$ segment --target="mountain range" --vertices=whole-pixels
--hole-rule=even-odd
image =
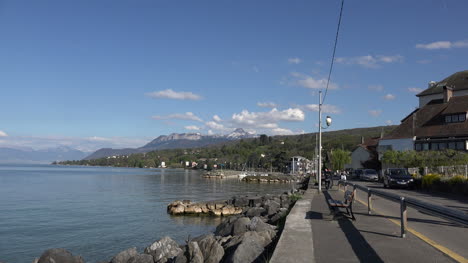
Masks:
[[[144,153],[157,150],[184,148],[192,148],[203,147],[229,141],[255,137],[255,134],[247,132],[241,128],[237,128],[232,132],[226,135],[203,135],[199,133],[183,133],[181,134],[173,133],[169,135],[163,135],[158,137],[142,147],[136,148],[115,149],[109,148],[103,148],[98,150],[85,158],[83,159],[87,160],[96,159],[110,156],[127,155],[137,153]]]
[[[62,146],[60,147],[40,150],[36,150],[27,148],[16,148],[0,147],[0,163],[38,163],[36,164],[45,163],[49,163],[53,161],[74,160],[81,159],[85,157],[90,153],[84,152],[68,147]]]

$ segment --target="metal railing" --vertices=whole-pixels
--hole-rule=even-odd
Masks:
[[[352,186],[355,200],[357,198],[356,193],[357,189],[367,193],[367,200],[368,214],[371,215],[372,205],[372,195],[377,195],[386,199],[396,202],[400,203],[400,214],[401,236],[403,239],[406,235],[407,223],[407,206],[413,207],[417,209],[423,210],[430,213],[436,214],[446,219],[463,225],[468,226],[468,214],[458,210],[449,208],[443,206],[421,201],[414,198],[400,196],[396,194],[378,190],[373,189],[349,182],[340,180],[338,183],[338,189],[342,184],[344,187],[344,191],[346,191],[348,186]]]

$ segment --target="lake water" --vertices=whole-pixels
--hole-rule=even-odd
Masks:
[[[16,263],[31,262],[45,250],[51,248],[66,248],[75,255],[80,255],[88,262],[107,260],[120,251],[135,246],[142,252],[143,248],[166,235],[181,243],[189,236],[193,237],[213,231],[216,225],[220,222],[219,218],[189,216],[175,217],[168,215],[166,211],[167,204],[175,200],[184,199],[199,201],[226,199],[238,194],[277,193],[290,189],[291,185],[271,184],[252,184],[241,182],[235,179],[202,179],[200,172],[180,169],[147,169],[96,167],[55,166],[47,165],[0,165],[0,261],[6,263]]]

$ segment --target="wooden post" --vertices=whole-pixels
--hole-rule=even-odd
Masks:
[[[372,205],[371,198],[372,192],[371,194],[371,190],[372,189],[368,188],[368,215],[371,215]]]
[[[400,201],[401,227],[401,238],[405,238],[406,237],[407,219],[407,208],[406,204],[405,199],[404,197],[400,197]]]

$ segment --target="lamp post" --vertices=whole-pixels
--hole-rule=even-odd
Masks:
[[[331,125],[332,121],[331,117],[329,116],[326,117],[326,122],[327,126],[326,127],[322,127],[322,117],[321,113],[322,101],[322,91],[319,91],[319,136],[318,141],[319,139],[318,148],[318,153],[319,157],[318,164],[318,177],[319,183],[318,181],[319,188],[319,192],[323,191],[322,190],[321,186],[322,168],[322,129],[326,129],[327,128]]]

